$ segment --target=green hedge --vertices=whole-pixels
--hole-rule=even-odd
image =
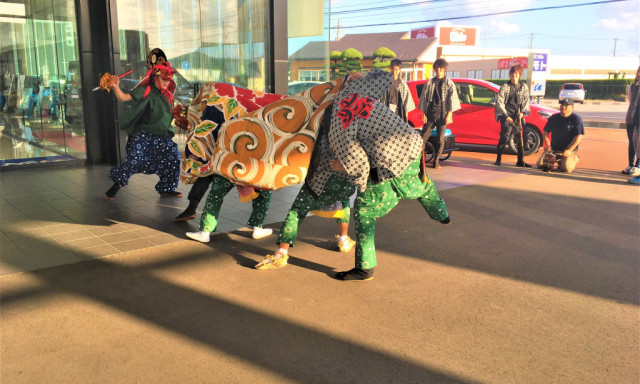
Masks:
[[[566,83],[582,83],[586,92],[585,99],[611,100],[624,101],[626,93],[627,86],[633,82],[633,79],[607,79],[591,80],[568,79],[564,80],[546,80],[545,98],[553,99],[558,98],[562,85]],[[492,82],[500,86],[508,81],[508,79],[490,79],[486,81]]]

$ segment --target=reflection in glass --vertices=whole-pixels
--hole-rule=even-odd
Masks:
[[[202,84],[209,81],[224,81],[259,91],[264,91],[268,88],[267,79],[270,65],[266,59],[269,40],[269,0],[217,0],[211,1],[189,0],[172,0],[161,2],[153,0],[117,0],[121,64],[123,71],[134,69],[134,73],[127,77],[132,86],[146,74],[146,55],[153,47],[161,48],[178,73],[175,77],[177,88],[175,98],[178,103],[190,103]]]
[[[12,3],[1,2],[0,34],[2,41],[0,49],[0,160],[4,163],[11,159],[30,158],[58,155],[67,155],[77,158],[86,158],[85,131],[82,116],[82,102],[80,96],[80,80],[74,0],[54,0],[26,1]]]

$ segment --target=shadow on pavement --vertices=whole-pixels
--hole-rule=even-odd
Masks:
[[[167,331],[179,334],[212,348],[259,366],[294,381],[309,383],[339,383],[356,382],[379,383],[393,382],[450,383],[468,383],[462,379],[328,334],[230,302],[213,294],[205,294],[173,284],[153,276],[149,271],[159,265],[146,265],[141,269],[110,263],[103,260],[91,260],[81,263],[37,271],[31,274],[47,286],[46,290],[26,292],[4,292],[2,299],[3,309],[11,310],[14,305],[26,304],[25,300],[36,302],[47,295],[65,293],[86,298],[163,328]],[[216,244],[225,249],[234,248],[233,241],[224,236],[216,237]],[[195,261],[202,256],[180,261]]]
[[[548,189],[552,193],[523,191],[479,185],[443,190],[441,195],[447,204],[452,224],[444,227],[429,219],[417,201],[403,201],[388,215],[378,221],[376,228],[376,248],[379,254],[386,252],[430,261],[603,298],[640,306],[640,292],[638,288],[638,272],[640,268],[640,255],[638,251],[638,205],[616,201],[608,195],[599,200],[572,196],[570,191]],[[384,260],[378,256],[378,265],[384,267]]]

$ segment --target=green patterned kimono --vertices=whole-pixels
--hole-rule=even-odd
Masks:
[[[293,246],[296,240],[299,226],[308,213],[339,201],[348,202],[350,197],[354,191],[354,186],[339,176],[334,175],[329,178],[326,184],[324,191],[316,198],[306,182],[300,190],[293,203],[281,228],[277,243],[287,243]],[[350,209],[344,206],[345,216],[338,219],[338,223],[349,223]]]
[[[438,221],[444,221],[448,216],[445,202],[440,197],[431,179],[426,176],[427,181],[423,181],[420,175],[420,159],[412,161],[403,174],[389,180],[375,184],[368,183],[366,189],[358,194],[355,201],[354,214],[356,225],[355,229],[357,242],[356,247],[355,268],[367,269],[377,266],[374,239],[376,221],[391,211],[401,199],[417,199],[431,218]]]
[[[214,232],[217,227],[219,215],[224,198],[236,185],[223,176],[213,175],[210,190],[206,200],[205,207],[201,219],[199,231]],[[262,227],[266,217],[270,204],[272,191],[268,190],[260,190],[257,197],[252,200],[252,212],[247,224],[251,227]]]

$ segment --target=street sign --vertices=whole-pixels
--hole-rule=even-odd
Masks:
[[[540,53],[530,52],[528,60],[531,64],[527,69],[528,74],[527,79],[530,95],[532,97],[544,97],[546,89],[546,82],[548,70],[548,53]]]

